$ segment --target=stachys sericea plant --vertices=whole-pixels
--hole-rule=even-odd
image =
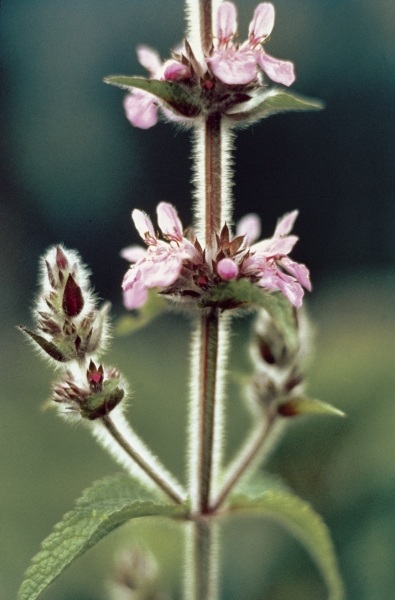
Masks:
[[[218,0],[186,0],[187,29],[184,41],[163,62],[156,51],[143,45],[137,48],[138,59],[149,76],[108,76],[104,82],[128,90],[124,100],[125,115],[132,125],[146,130],[162,119],[192,131],[193,155],[193,224],[185,229],[173,204],[159,202],[154,220],[139,207],[132,210],[132,219],[142,243],[123,249],[120,255],[130,263],[122,283],[125,309],[132,311],[130,322],[146,323],[168,304],[191,316],[190,390],[186,482],[178,481],[133,430],[124,413],[129,387],[117,367],[101,362],[109,340],[109,304],[100,305],[90,286],[88,272],[78,253],[58,244],[47,251],[41,262],[41,285],[34,311],[34,328],[20,328],[57,369],[58,377],[52,386],[51,399],[62,417],[83,424],[126,471],[92,484],[46,540],[27,571],[17,599],[34,600],[75,559],[116,528],[134,518],[159,516],[185,523],[184,599],[189,600],[220,600],[221,523],[243,512],[276,519],[301,541],[314,560],[325,581],[330,600],[345,598],[333,546],[326,526],[310,506],[287,487],[258,471],[266,448],[292,418],[315,413],[342,415],[336,408],[305,395],[304,358],[308,350],[309,328],[302,306],[305,293],[312,291],[308,267],[292,260],[292,250],[298,239],[293,232],[298,214],[296,209],[280,217],[270,239],[260,239],[260,220],[256,214],[247,214],[235,225],[232,216],[232,151],[235,130],[277,113],[321,109],[323,104],[288,91],[295,79],[294,63],[271,56],[266,50],[274,25],[275,10],[271,2],[257,4],[244,41],[239,41],[236,5]],[[228,465],[223,452],[227,426],[224,404],[232,316],[255,312],[250,351],[253,368],[243,392],[251,412],[251,431]],[[154,588],[152,557],[133,555],[123,565],[129,571],[113,598],[168,598]]]

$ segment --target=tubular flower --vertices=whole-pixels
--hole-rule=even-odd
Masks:
[[[235,5],[231,2],[223,2],[218,5],[215,24],[215,33],[212,49],[198,60],[187,40],[182,45],[172,52],[172,58],[163,62],[156,51],[146,46],[139,46],[137,50],[138,60],[148,71],[150,81],[155,80],[156,86],[151,87],[152,92],[133,88],[133,80],[128,88],[133,90],[124,98],[124,106],[128,120],[134,126],[145,129],[152,127],[158,120],[158,108],[169,120],[190,125],[194,118],[213,112],[231,115],[237,106],[237,112],[243,112],[243,104],[252,99],[266,87],[264,74],[272,81],[289,87],[295,80],[293,63],[275,58],[266,53],[263,46],[268,39],[274,26],[275,10],[271,3],[260,3],[256,8],[249,28],[248,39],[241,44],[234,42],[237,35],[237,13]],[[159,82],[164,82],[173,85],[160,88]],[[118,83],[122,87],[127,87],[127,83]]]
[[[147,246],[147,250],[134,246],[124,249],[120,255],[133,263],[124,278],[122,286],[124,291],[124,304],[129,310],[140,308],[146,301],[149,288],[161,287],[165,289],[172,285],[180,276],[184,261],[191,264],[201,262],[201,255],[191,242],[183,236],[182,225],[173,206],[162,201],[157,208],[158,223],[163,235],[163,240],[158,239],[150,219],[144,212],[136,209],[132,213],[132,217],[137,230]]]
[[[253,18],[249,26],[249,37],[241,46],[234,44],[233,40],[237,33],[237,15],[235,5],[230,2],[224,2],[218,7],[216,33],[217,38],[214,52],[206,59],[214,75],[223,82],[230,85],[247,85],[257,78],[260,69],[273,81],[288,86],[294,82],[295,78],[293,66],[291,62],[279,60],[265,53],[262,45],[268,38],[274,26],[275,10],[271,3],[260,3],[255,10]]]
[[[132,263],[123,280],[124,304],[127,309],[137,309],[145,304],[149,288],[160,288],[161,293],[173,298],[181,299],[185,301],[204,300],[213,288],[221,282],[246,278],[268,292],[280,292],[297,308],[301,308],[304,292],[303,288],[311,290],[309,272],[305,265],[292,261],[288,256],[298,239],[295,235],[289,235],[298,214],[296,210],[283,216],[279,221],[272,238],[256,242],[260,234],[260,221],[258,216],[253,214],[247,215],[238,223],[235,237],[231,237],[227,224],[216,237],[215,243],[210,252],[204,251],[191,232],[188,238],[183,235],[182,226],[175,209],[172,205],[162,202],[157,207],[158,223],[163,235],[163,240],[159,239],[148,216],[143,211],[133,210],[132,217],[136,227],[147,246],[146,250],[138,246],[134,246],[124,249],[121,255]]]
[[[292,261],[288,256],[299,237],[289,234],[298,215],[299,211],[295,210],[283,216],[278,223],[272,238],[252,244],[249,256],[244,259],[241,270],[241,275],[258,278],[258,285],[270,291],[279,291],[297,308],[301,307],[304,293],[303,288],[312,291],[308,268],[306,266]],[[257,215],[250,215],[249,218],[258,220]]]
[[[137,53],[140,64],[149,71],[151,78],[163,81],[179,81],[190,78],[191,74],[188,66],[184,65],[179,61],[171,59],[162,64],[158,53],[152,49],[146,46],[138,46]],[[124,98],[124,107],[127,119],[135,126],[144,129],[150,128],[156,124],[158,120],[158,103],[156,97],[146,92],[138,90],[133,91]],[[166,115],[171,119],[175,114],[166,109]]]

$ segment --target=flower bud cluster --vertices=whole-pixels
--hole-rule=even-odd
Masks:
[[[125,395],[125,384],[122,380],[120,373],[113,367],[98,366],[91,360],[85,374],[79,369],[71,369],[67,371],[65,376],[52,385],[52,400],[60,405],[62,412],[66,415],[80,414],[84,419],[93,420],[106,416],[121,402]]]
[[[105,367],[97,362],[107,343],[109,335],[108,313],[110,304],[106,303],[98,310],[97,300],[90,288],[87,269],[76,252],[68,250],[58,245],[49,249],[43,258],[41,273],[41,287],[33,314],[37,327],[33,330],[23,326],[19,327],[51,361],[53,365],[60,367],[63,371],[61,378],[53,384],[51,398],[57,405],[62,415],[77,415],[89,421],[108,415],[121,401],[125,395],[125,385],[118,371],[112,367]]]
[[[295,416],[292,410],[293,400],[300,398],[304,391],[304,377],[303,372],[304,360],[308,351],[310,334],[307,318],[303,310],[294,315],[297,320],[297,342],[290,342],[284,333],[277,328],[272,319],[266,311],[261,311],[258,315],[254,327],[254,338],[251,344],[250,351],[255,368],[250,389],[250,396],[254,402],[260,406],[267,417],[273,417],[278,414],[285,416]]]
[[[49,357],[58,363],[68,363],[75,360],[83,362],[89,357],[98,354],[104,350],[108,337],[108,320],[109,304],[104,304],[100,309],[96,309],[97,301],[89,287],[87,272],[77,253],[66,250],[60,246],[56,246],[49,249],[43,259],[43,266],[41,274],[41,288],[33,314],[36,322],[36,331],[24,327],[20,327],[45,353]]]

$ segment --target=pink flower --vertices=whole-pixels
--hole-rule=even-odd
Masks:
[[[288,256],[298,239],[295,235],[289,235],[298,214],[297,210],[283,216],[278,223],[272,238],[255,243],[250,248],[249,254],[242,262],[240,270],[241,275],[258,278],[258,285],[270,291],[279,291],[297,308],[301,307],[304,293],[303,288],[311,291],[311,284],[307,267],[291,260]],[[250,215],[250,219],[254,216]]]
[[[146,92],[139,90],[135,90],[127,95],[124,100],[124,107],[127,118],[132,125],[143,129],[147,129],[155,125],[158,120],[158,101],[156,97]],[[160,80],[173,81],[181,81],[190,77],[191,73],[189,67],[175,60],[171,59],[162,64],[158,53],[146,46],[138,46],[137,53],[140,64],[149,71],[151,78]],[[165,110],[166,114],[171,120],[173,114],[170,110]],[[174,120],[178,120],[175,116]]]
[[[134,246],[124,249],[120,254],[125,258],[133,263],[125,275],[123,280],[122,287],[124,291],[124,304],[128,310],[140,308],[147,301],[148,289],[158,287],[166,289],[170,286],[179,278],[184,261],[196,262],[200,261],[200,255],[192,243],[183,236],[182,225],[173,206],[162,201],[157,208],[158,223],[163,235],[164,240],[160,240],[156,234],[151,221],[147,214],[137,209],[133,210],[132,217],[137,230],[147,246],[147,250]]]
[[[295,79],[293,66],[291,62],[279,60],[265,53],[262,45],[269,36],[274,26],[275,10],[271,3],[260,3],[255,10],[253,18],[249,26],[249,38],[240,46],[235,44],[233,40],[237,32],[237,15],[235,5],[230,2],[224,2],[218,7],[216,29],[217,39],[215,49],[211,56],[206,59],[214,75],[223,82],[230,85],[246,85],[258,78],[260,68],[272,80],[287,86],[291,85]]]
[[[132,264],[123,279],[124,303],[127,309],[137,309],[142,307],[147,300],[149,288],[161,288],[162,293],[186,302],[202,301],[219,282],[245,278],[270,292],[281,292],[297,309],[302,305],[304,289],[311,290],[309,273],[305,265],[294,262],[288,256],[298,239],[295,235],[290,234],[298,213],[296,210],[283,216],[279,221],[271,238],[255,242],[260,234],[260,218],[254,214],[247,214],[238,224],[235,237],[231,237],[229,229],[226,224],[216,237],[215,245],[207,253],[193,236],[188,239],[183,235],[182,224],[174,207],[170,204],[161,201],[157,208],[158,225],[162,233],[162,240],[158,236],[148,215],[141,210],[133,210],[132,215],[135,226],[147,247],[132,246],[123,250],[120,254]]]

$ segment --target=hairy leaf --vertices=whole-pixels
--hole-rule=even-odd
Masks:
[[[318,99],[308,98],[295,93],[278,89],[276,89],[262,95],[262,101],[248,110],[227,114],[232,120],[248,122],[258,120],[274,114],[293,111],[316,111],[324,108],[324,103]]]
[[[329,600],[344,600],[344,590],[331,537],[327,527],[320,516],[313,510],[309,504],[286,489],[282,489],[280,485],[275,485],[273,489],[268,489],[267,482],[263,479],[257,478],[253,481],[248,483],[231,497],[229,508],[230,512],[244,513],[242,512],[254,513],[275,519],[287,528],[303,545],[310,554],[320,571],[326,583],[329,593]]]
[[[76,503],[75,509],[67,513],[55,527],[52,533],[45,539],[39,552],[33,559],[20,589],[17,600],[35,600],[66,568],[70,563],[83,554],[113,530],[131,519],[156,515],[176,517],[185,511],[185,507],[176,506],[172,504],[164,504],[158,495],[148,491],[127,475],[120,474],[106,478],[93,484],[93,486],[87,489]]]
[[[265,291],[255,284],[246,279],[240,279],[220,283],[211,290],[208,298],[203,301],[203,306],[217,306],[224,309],[242,307],[263,308],[269,313],[273,320],[275,325],[284,336],[291,349],[296,346],[298,342],[295,315],[294,309],[290,302],[280,293],[270,293]]]
[[[345,417],[345,413],[328,403],[315,399],[304,396],[300,396],[287,401],[279,405],[278,411],[282,416],[289,417],[311,414],[326,414]]]
[[[196,101],[183,86],[175,82],[162,81],[133,76],[110,76],[105,78],[104,82],[130,91],[134,89],[142,90],[155,96],[164,102],[178,113],[189,118],[197,116],[200,112],[200,108]]]

